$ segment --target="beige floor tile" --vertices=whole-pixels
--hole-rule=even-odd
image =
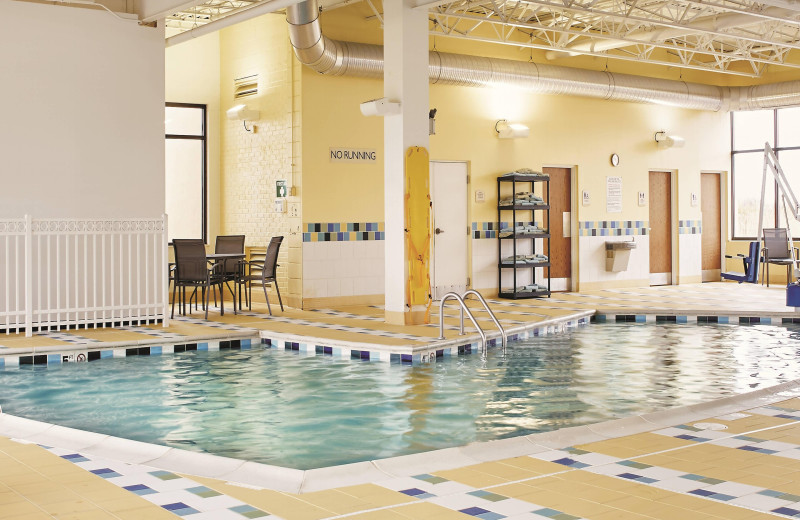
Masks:
[[[114,515],[120,519],[118,520],[176,520],[176,515],[157,506],[151,506],[138,509],[115,512]]]
[[[376,511],[348,516],[348,520],[406,520],[409,518],[393,510],[382,510],[380,511]]]
[[[416,502],[417,499],[396,491],[390,490],[383,487],[372,484],[365,484],[363,485],[346,487],[337,489],[342,493],[358,498],[370,504],[374,507],[381,507],[406,503]]]
[[[337,490],[328,490],[303,494],[296,497],[316,507],[339,514],[345,514],[368,510],[374,507],[371,503],[360,498],[357,498]]]
[[[474,519],[475,517],[433,504],[427,503],[420,503],[404,506],[398,506],[392,510],[412,520],[461,520]]]
[[[517,467],[539,475],[563,472],[565,468],[563,465],[526,456],[524,457],[518,457],[502,460],[497,462],[505,465]]]
[[[483,487],[501,484],[509,481],[506,479],[471,469],[467,467],[452,470],[438,471],[431,474],[450,480],[451,480],[474,487]]]
[[[47,512],[26,500],[24,501],[18,501],[7,504],[0,504],[0,519],[4,520],[8,518],[19,517],[23,517],[27,515],[40,515]]]
[[[500,478],[506,481],[516,481],[539,476],[542,472],[529,469],[514,465],[505,464],[501,461],[497,462],[489,462],[468,467],[473,470]],[[559,466],[557,464],[552,465]]]
[[[511,484],[507,484],[491,488],[491,492],[511,498],[519,498],[519,497],[531,494],[536,488],[532,487],[526,483],[515,483]]]

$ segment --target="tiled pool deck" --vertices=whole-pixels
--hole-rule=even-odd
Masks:
[[[149,519],[184,517],[195,519],[273,518],[298,519],[348,518],[363,520],[402,519],[578,519],[743,519],[800,517],[800,383],[795,383],[719,401],[595,425],[396,458],[305,472],[275,469],[81,433],[0,414],[0,519]],[[40,356],[50,363],[49,353],[117,352],[129,355],[196,347],[222,348],[246,345],[220,342],[231,338],[245,340],[261,335],[274,341],[311,345],[329,344],[345,355],[364,350],[380,354],[391,348],[424,353],[438,334],[437,327],[395,327],[382,324],[380,308],[356,307],[347,309],[279,312],[272,318],[254,313],[206,321],[192,319],[178,320],[168,327],[84,330],[34,337],[0,336],[0,355],[7,359]],[[493,301],[491,305],[506,328],[547,333],[595,312],[607,320],[692,322],[709,321],[779,323],[800,317],[785,305],[783,289],[731,284],[704,284],[561,294],[543,300]],[[458,337],[456,311],[450,310],[444,347],[476,340]]]

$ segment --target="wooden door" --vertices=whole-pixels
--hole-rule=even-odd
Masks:
[[[550,271],[552,290],[569,290],[571,286],[571,269],[572,265],[571,248],[571,170],[567,168],[545,167],[542,171],[550,175],[550,222],[546,224],[550,232],[550,258],[551,266]]]
[[[432,206],[433,210],[433,245],[432,272],[433,298],[438,299],[448,292],[464,293],[467,289],[468,275],[468,248],[469,230],[467,206],[467,162],[430,161]]]
[[[672,283],[672,253],[671,176],[670,172],[658,172],[650,171],[649,176],[649,223],[650,285],[667,285]]]
[[[721,269],[721,199],[720,174],[714,173],[701,173],[701,204],[702,220],[701,237],[702,243],[701,247],[702,253],[702,281],[719,281]]]

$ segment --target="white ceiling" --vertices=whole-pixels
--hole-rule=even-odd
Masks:
[[[760,2],[743,0],[418,0],[418,9],[427,9],[431,23],[431,34],[440,37],[465,39],[546,50],[546,57],[567,65],[571,56],[587,55],[754,77],[761,76],[768,65],[800,69],[800,63],[791,62],[790,52],[800,48],[800,0],[767,0]],[[213,0],[189,2],[183,0],[180,10],[165,16],[169,36],[204,25],[271,0]],[[361,2],[369,6],[370,18],[381,18],[380,0],[334,0],[324,3],[323,10]]]

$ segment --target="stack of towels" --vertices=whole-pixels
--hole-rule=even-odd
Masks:
[[[544,204],[543,198],[530,192],[520,192],[511,197],[506,197],[500,200],[499,204],[502,206],[513,205],[526,205],[535,206]]]
[[[537,284],[526,285],[517,287],[515,292],[519,293],[520,292],[529,292],[548,291],[547,287]]]
[[[503,263],[539,263],[548,261],[548,256],[541,254],[532,254],[530,255],[522,255],[510,256],[503,259]]]
[[[500,231],[499,237],[505,237],[510,236],[515,233],[518,234],[529,234],[544,233],[544,230],[533,224],[517,226],[512,230],[511,228],[506,228]]]
[[[543,179],[548,179],[550,174],[540,172],[529,168],[520,168],[518,170],[504,174],[504,177],[508,176],[521,175],[528,175],[537,177]]]

